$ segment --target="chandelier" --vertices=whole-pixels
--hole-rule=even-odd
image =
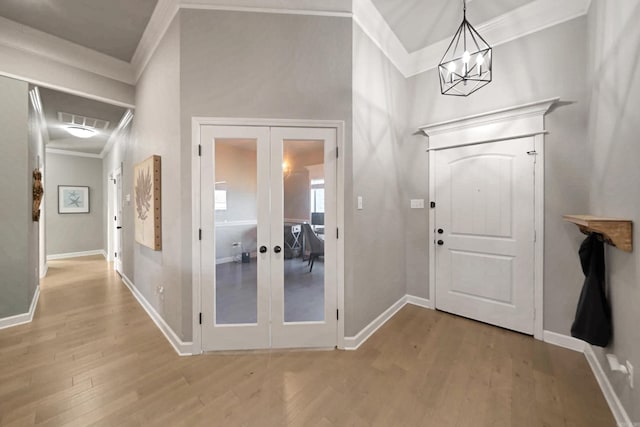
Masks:
[[[454,36],[438,66],[439,71],[441,92],[443,95],[468,96],[486,85],[492,81],[492,48],[466,19],[466,0],[463,0],[463,20]]]

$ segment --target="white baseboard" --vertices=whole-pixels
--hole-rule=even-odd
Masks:
[[[632,427],[636,425],[631,420],[613,388],[603,368],[595,354],[591,345],[585,344],[584,349],[584,353],[587,360],[601,389],[606,400],[619,427]]]
[[[432,300],[407,294],[406,296],[406,300],[407,304],[410,304],[421,307],[431,309],[433,310],[435,308]]]
[[[98,255],[103,255],[106,259],[107,257],[106,251],[102,249],[79,252],[64,253],[47,255],[47,260],[53,260],[80,257]]]
[[[585,351],[586,343],[583,341],[573,337],[545,330],[543,333],[543,340],[544,342],[575,351],[583,353]]]
[[[187,356],[193,354],[193,346],[192,342],[185,342],[181,340],[173,330],[139,291],[130,279],[125,275],[121,275],[124,283],[129,289],[138,302],[146,312],[180,356]]]
[[[23,324],[30,323],[33,319],[37,305],[40,293],[40,287],[38,286],[35,291],[29,310],[27,313],[20,314],[0,319],[0,329],[3,329]]]
[[[432,300],[427,299],[410,295],[405,295],[397,301],[380,315],[364,328],[354,337],[344,337],[344,350],[356,350],[372,335],[401,309],[407,304],[411,304],[417,306],[429,309],[435,309]]]
[[[344,342],[345,350],[356,350],[372,335],[401,309],[406,303],[406,296],[403,296],[358,333],[355,337],[345,337]]]
[[[46,263],[45,262],[44,266],[40,266],[40,279],[45,278],[48,272],[48,264]]]

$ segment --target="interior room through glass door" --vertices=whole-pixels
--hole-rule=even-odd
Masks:
[[[336,129],[284,128],[271,128],[271,186],[272,244],[281,251],[273,251],[271,265],[272,347],[290,348],[311,347],[332,347],[336,345],[337,274],[336,270],[337,228],[336,207]]]
[[[261,349],[270,347],[269,312],[269,271],[270,267],[269,228],[270,217],[269,208],[269,128],[233,126],[202,126],[201,132],[201,220],[202,336],[203,350],[232,350]]]

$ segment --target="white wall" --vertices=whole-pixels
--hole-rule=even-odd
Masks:
[[[47,224],[46,233],[46,249],[47,255],[52,255],[99,250],[104,250],[103,230],[105,214],[103,194],[106,184],[103,180],[102,163],[101,159],[46,153],[45,187],[46,219]],[[90,212],[85,214],[59,214],[58,209],[58,189],[59,185],[84,186],[89,186],[89,194]]]
[[[586,166],[588,172],[585,182],[589,192],[589,213],[600,215],[631,219],[635,225],[640,224],[640,194],[637,187],[640,182],[640,169],[637,164],[640,157],[640,45],[640,3],[635,0],[620,0],[616,1],[594,0],[589,15],[589,65],[590,112],[588,125],[589,135],[586,144],[591,156]],[[606,248],[607,278],[608,289],[613,318],[613,343],[604,350],[595,348],[601,364],[607,366],[605,353],[614,353],[622,360],[630,360],[636,369],[635,388],[631,389],[622,375],[605,370],[616,392],[633,422],[640,423],[640,392],[638,372],[640,368],[640,313],[637,306],[640,301],[640,237],[636,226],[633,238],[634,253],[626,253],[611,247]]]

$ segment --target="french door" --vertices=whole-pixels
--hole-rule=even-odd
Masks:
[[[336,130],[329,128],[297,128],[238,126],[205,126],[201,126],[201,221],[202,345],[204,351],[278,348],[333,347],[337,342],[336,197]]]

